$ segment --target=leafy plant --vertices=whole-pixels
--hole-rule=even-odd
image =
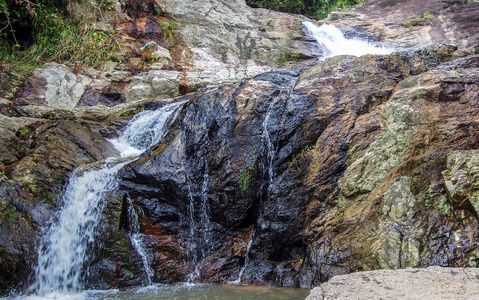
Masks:
[[[281,62],[296,61],[300,59],[301,57],[301,55],[296,53],[288,53],[282,58],[278,61]]]
[[[162,28],[166,35],[168,39],[169,40],[173,42],[174,40],[175,42],[175,36],[174,38],[173,32],[177,27],[176,23],[174,22],[170,22],[167,24],[160,22],[159,21],[159,26]]]
[[[8,205],[8,202],[3,202],[1,203],[0,212],[0,219],[5,220],[12,225],[14,224],[16,217],[16,210],[15,208]]]
[[[18,132],[18,136],[20,140],[24,140],[28,138],[29,134],[29,129],[25,127],[21,128]]]
[[[410,19],[403,22],[402,25],[405,27],[410,27],[424,25],[423,21],[419,18],[414,18],[416,19]]]
[[[1,62],[0,66],[5,73],[15,72],[21,79],[29,76],[34,69],[46,62],[56,61],[69,62],[79,62],[87,66],[100,67],[108,60],[121,61],[119,54],[120,46],[116,40],[117,33],[113,30],[109,31],[96,30],[90,25],[96,18],[93,14],[77,19],[70,19],[63,16],[63,7],[68,0],[38,0],[34,2],[27,0],[0,0],[0,56]],[[108,5],[109,1],[99,2]]]
[[[433,15],[427,11],[423,13],[423,19],[424,19],[426,23],[431,24],[436,24],[438,21],[438,19]]]
[[[339,8],[345,9],[350,7],[350,6],[364,2],[364,0],[246,0],[247,4],[253,7],[266,8],[279,11],[302,14],[315,18],[320,19],[327,17],[330,12]]]

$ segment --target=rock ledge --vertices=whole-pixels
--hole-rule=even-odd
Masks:
[[[479,268],[446,268],[434,266],[422,269],[382,270],[353,273],[353,274],[335,276],[330,280],[319,287],[314,288],[307,300],[346,299],[479,299]]]

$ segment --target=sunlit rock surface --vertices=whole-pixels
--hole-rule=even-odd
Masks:
[[[85,263],[85,288],[121,288],[143,284],[142,261],[128,240],[127,210],[132,207],[139,213],[140,231],[144,235],[155,282],[237,282],[309,287],[320,284],[335,275],[384,268],[426,267],[432,265],[477,267],[479,263],[479,237],[476,164],[479,141],[477,118],[479,111],[479,57],[473,53],[440,44],[384,55],[336,56],[326,61],[278,62],[286,54],[298,54],[301,61],[319,53],[295,16],[247,8],[242,1],[185,1],[131,2],[124,9],[128,16],[117,21],[127,40],[135,60],[141,56],[139,49],[148,41],[155,40],[161,48],[169,48],[172,61],[132,67],[115,63],[101,71],[54,64],[39,68],[12,100],[1,100],[0,226],[0,291],[25,290],[33,277],[38,239],[61,203],[61,192],[75,167],[100,161],[117,153],[107,140],[118,136],[135,112],[159,108],[164,102],[185,101],[184,107],[163,140],[120,171],[120,188],[106,195],[94,256]],[[178,23],[173,35],[177,44],[156,24],[172,22],[157,11],[170,13]],[[475,38],[468,27],[456,31],[469,36],[460,49],[469,49]],[[414,45],[398,39],[398,46],[423,46],[430,41],[426,39]],[[63,74],[65,81],[48,79],[47,73]],[[370,1],[360,9],[367,8],[385,1]],[[400,30],[396,33],[406,40],[410,33]],[[375,38],[392,42],[392,34]],[[346,17],[343,25],[355,26],[363,23],[350,23]],[[367,28],[363,33],[372,36],[375,31]],[[468,5],[472,12],[477,2]]]
[[[353,273],[354,274],[336,276],[324,283],[319,287],[313,289],[307,300],[348,299],[477,299],[479,287],[479,269],[475,268],[451,268],[429,267],[424,269],[383,270]]]

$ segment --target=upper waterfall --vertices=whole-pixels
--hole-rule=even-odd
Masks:
[[[328,58],[339,55],[347,55],[360,56],[368,54],[390,54],[395,49],[377,46],[367,41],[358,39],[347,39],[341,31],[340,29],[333,25],[325,24],[319,26],[309,21],[302,22],[306,28],[314,37],[324,52],[324,58]]]

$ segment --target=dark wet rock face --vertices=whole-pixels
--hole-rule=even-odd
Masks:
[[[202,91],[176,99],[185,102],[163,139],[119,172],[119,189],[106,194],[95,242],[86,260],[82,283],[86,289],[126,288],[152,282],[169,283],[190,281],[223,283],[240,279],[244,283],[310,287],[337,275],[363,270],[423,267],[431,265],[476,267],[479,263],[477,153],[479,137],[476,119],[479,107],[479,56],[460,51],[455,46],[434,45],[417,50],[382,56],[337,56],[308,68],[264,73],[236,84]],[[128,119],[122,116],[144,109],[155,109],[163,105],[153,101],[121,110],[106,107],[147,97],[173,96],[193,90],[182,72],[153,69],[138,77],[128,70],[115,70],[96,80],[69,71],[65,66],[51,64],[36,73],[12,104],[3,101],[0,119],[0,270],[0,290],[7,292],[13,287],[24,291],[33,277],[37,244],[44,228],[61,205],[61,191],[75,167],[101,161],[117,153],[105,138],[117,137]],[[139,230],[146,255],[141,257],[130,237]],[[130,2],[140,18],[142,9],[155,10],[153,2],[142,8],[139,2]],[[251,55],[242,42],[237,44],[246,58]],[[145,257],[152,270],[151,276],[144,271]],[[71,79],[56,84],[58,76]]]
[[[477,56],[454,59],[454,47],[433,46],[413,53],[398,53],[388,56],[336,57],[299,74],[287,72],[266,73],[236,85],[199,94],[187,102],[164,140],[121,172],[121,189],[141,213],[142,230],[149,241],[147,247],[152,256],[156,280],[162,282],[186,281],[221,282],[236,280],[241,270],[243,283],[272,283],[287,286],[309,286],[328,279],[332,275],[379,268],[398,268],[434,265],[454,266],[477,265],[477,204],[473,178],[460,169],[473,164],[478,140],[472,117],[477,96]],[[472,182],[460,185],[455,178]]]
[[[241,274],[242,282],[308,287],[329,279],[333,275],[365,270],[430,266],[478,266],[478,254],[477,150],[479,139],[476,118],[479,94],[479,58],[475,56],[458,57],[456,47],[435,45],[412,52],[395,53],[388,56],[336,57],[299,72],[286,71],[265,73],[237,84],[184,96],[184,104],[162,140],[119,172],[119,189],[106,194],[95,242],[85,263],[83,287],[102,289],[144,285],[148,278],[153,282],[169,283],[189,281],[222,283],[237,280]],[[62,185],[76,166],[102,160],[115,154],[102,135],[112,137],[125,126],[125,118],[102,116],[103,123],[92,121],[95,115],[77,119],[65,112],[46,119],[3,117],[0,121],[8,125],[1,135],[6,149],[2,153],[1,212],[1,238],[2,289],[25,288],[32,277],[40,228],[46,225],[57,207]],[[130,237],[139,230],[146,255],[141,257]],[[144,257],[153,271],[151,277],[144,271]],[[144,105],[147,110],[163,105],[152,102]]]

